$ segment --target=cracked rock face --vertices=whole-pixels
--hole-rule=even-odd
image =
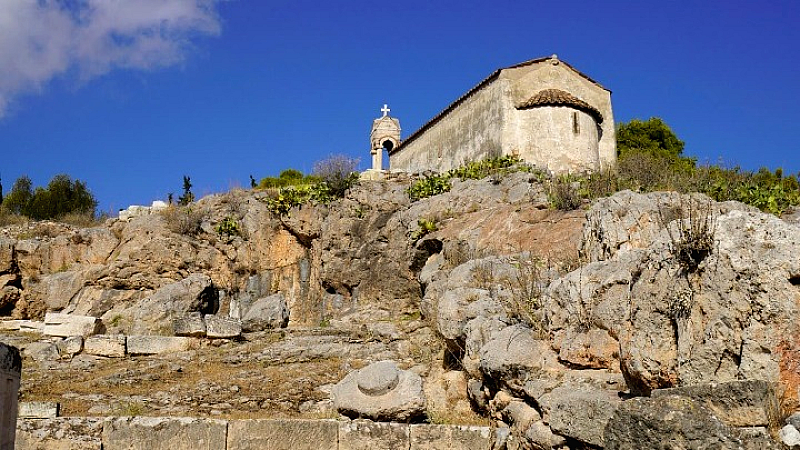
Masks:
[[[393,361],[386,360],[374,363],[364,368],[350,373],[332,389],[332,394],[334,405],[339,412],[352,418],[368,418],[373,420],[388,421],[410,422],[422,417],[424,413],[425,403],[421,377],[409,371],[399,369]]]

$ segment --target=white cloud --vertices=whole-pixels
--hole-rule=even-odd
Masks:
[[[216,35],[221,31],[215,5],[221,0],[0,0],[0,118],[4,115],[10,102],[20,93],[41,91],[51,79],[61,74],[75,72],[83,82],[117,68],[147,70],[179,63],[190,46],[190,38],[199,34]]]

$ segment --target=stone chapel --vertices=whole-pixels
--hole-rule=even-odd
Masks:
[[[381,170],[383,149],[388,150],[390,171],[419,172],[430,170],[444,172],[470,161],[505,155],[514,155],[537,166],[555,173],[595,171],[616,164],[615,134],[610,92],[593,79],[553,55],[496,70],[405,139],[401,141],[399,120],[388,115],[389,107],[384,105],[383,116],[374,121],[370,137],[373,163],[373,169]]]

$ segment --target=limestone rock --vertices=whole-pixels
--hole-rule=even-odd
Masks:
[[[227,448],[239,450],[260,450],[264,449],[279,450],[338,450],[338,437],[339,423],[334,420],[239,420],[229,421],[228,425]]]
[[[204,321],[202,315],[198,312],[191,313],[185,317],[179,318],[173,320],[173,331],[176,336],[203,337],[206,335],[206,322]]]
[[[147,336],[127,336],[127,353],[133,355],[147,355],[179,352],[191,349],[195,342],[193,338],[183,337]]]
[[[73,336],[64,339],[56,343],[56,347],[61,357],[70,358],[79,353],[83,350],[84,346],[84,341],[83,337],[79,336]]]
[[[393,361],[386,360],[374,363],[364,368],[350,373],[341,381],[335,385],[331,393],[334,405],[339,412],[350,417],[367,418],[375,420],[386,420],[404,422],[416,420],[424,415],[425,401],[421,377],[409,371],[399,369]]]
[[[60,355],[57,346],[53,343],[40,341],[31,343],[25,346],[23,350],[24,354],[39,362],[46,361],[55,361],[59,359]]]
[[[32,402],[19,402],[19,408],[17,417],[20,419],[49,419],[58,417],[59,411],[59,404],[55,402],[49,402],[36,401]]]
[[[349,422],[340,422],[339,429],[339,450],[372,450],[377,448],[384,449],[403,449],[410,448],[410,427],[402,424],[373,422],[368,420],[354,420]]]
[[[206,336],[210,338],[222,338],[229,339],[241,336],[242,329],[242,325],[239,320],[215,315],[206,315],[204,319],[206,326]]]
[[[800,446],[800,433],[792,424],[788,424],[779,430],[779,436],[782,442],[789,447],[793,447]]]
[[[102,436],[103,424],[108,420],[103,418],[58,418],[54,419],[18,419],[15,450],[99,450],[103,449]]]
[[[448,450],[452,449],[467,450],[480,450],[491,448],[493,442],[491,430],[487,427],[475,426],[453,426],[422,424],[412,424],[410,428],[409,440],[411,449],[418,450]]]
[[[721,448],[734,450],[755,448],[768,449],[778,449],[777,444],[766,442],[759,443],[759,448],[748,445],[755,443],[743,441],[737,431],[716,418],[714,414],[700,403],[686,397],[674,396],[662,396],[657,398],[637,397],[622,403],[608,422],[604,432],[605,448],[609,450],[648,448],[662,448],[664,442],[668,442],[675,448],[694,450]]]
[[[603,431],[621,401],[616,392],[583,389],[572,385],[564,385],[539,398],[538,401],[545,415],[545,419],[552,430],[561,435],[575,439],[596,446],[602,446],[604,442]]]
[[[770,415],[774,413],[771,409],[779,403],[773,384],[762,380],[745,380],[716,383],[707,383],[674,388],[654,390],[652,394],[653,399],[663,396],[676,395],[688,397],[701,403],[716,415],[718,419],[733,427],[757,427],[769,425]]]
[[[87,337],[96,333],[99,327],[99,320],[95,317],[56,313],[46,313],[43,332],[45,335],[63,337],[78,336]]]
[[[242,321],[242,330],[250,332],[287,327],[289,320],[289,312],[285,297],[281,292],[267,297],[256,300],[243,316]]]
[[[181,418],[135,417],[133,418],[120,418],[109,421],[104,424],[102,436],[104,450],[217,450],[226,448],[226,437],[227,423],[224,421],[209,419]]]
[[[206,314],[216,313],[219,307],[218,293],[213,284],[211,278],[207,275],[199,273],[194,273],[182,280],[165,285],[150,296],[142,300],[135,306],[135,310],[132,314],[134,321],[132,333],[145,333],[152,332],[165,327],[172,327],[172,316],[184,316],[192,312],[200,312]]]
[[[84,352],[88,354],[107,357],[113,357],[120,358],[126,356],[126,336],[122,335],[95,335],[87,338],[84,343]]]
[[[557,356],[547,342],[535,338],[532,330],[524,326],[516,325],[505,328],[499,332],[485,345],[480,349],[480,367],[482,372],[496,382],[507,386],[513,390],[519,392],[527,379],[552,378],[559,378],[566,368],[559,364]]]

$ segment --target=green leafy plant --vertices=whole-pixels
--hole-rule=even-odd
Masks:
[[[70,213],[82,213],[87,215],[94,216],[97,202],[85,183],[79,180],[74,180],[66,174],[58,174],[53,177],[46,187],[34,187],[30,178],[26,176],[22,176],[15,181],[11,191],[5,198],[2,207],[11,214],[22,215],[35,220],[56,219]]]
[[[215,230],[220,237],[224,236],[229,238],[233,236],[241,236],[241,230],[239,222],[233,217],[227,216],[220,222],[215,226]]]
[[[501,156],[468,163],[442,174],[433,174],[416,181],[406,190],[412,202],[446,192],[451,189],[451,180],[455,178],[462,179],[481,179],[491,176],[498,176],[506,173],[523,171],[534,173],[535,169],[522,163],[520,159],[514,156]],[[537,175],[544,175],[539,170]]]
[[[411,235],[411,239],[416,242],[427,234],[437,231],[438,227],[435,220],[431,219],[419,218],[417,222],[418,229],[414,231]]]

